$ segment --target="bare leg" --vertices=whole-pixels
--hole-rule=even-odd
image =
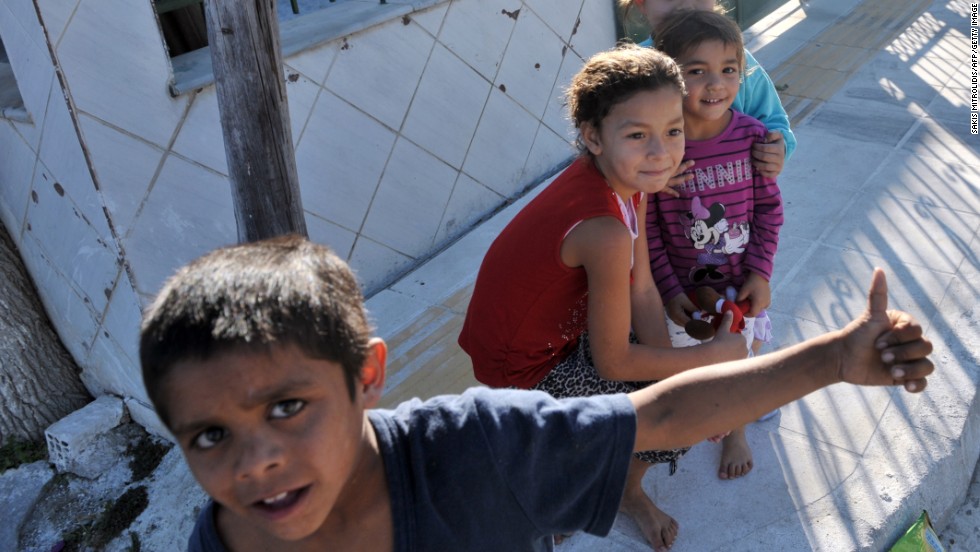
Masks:
[[[620,510],[633,518],[652,547],[658,551],[668,550],[676,539],[679,527],[676,521],[657,507],[642,489],[642,479],[651,465],[634,457],[631,460],[623,499],[620,506]]]
[[[753,467],[753,462],[752,453],[746,440],[744,426],[732,431],[727,437],[722,440],[723,447],[718,476],[722,479],[732,479],[740,477],[749,473]]]

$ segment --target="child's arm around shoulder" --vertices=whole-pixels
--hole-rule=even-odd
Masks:
[[[841,330],[830,332],[791,347],[756,357],[689,371],[630,394],[637,413],[637,437],[633,450],[665,449],[689,446],[712,435],[719,434],[757,419],[763,414],[816,390],[838,382],[869,386],[903,385],[908,392],[920,392],[926,387],[926,377],[933,372],[933,364],[927,357],[932,351],[932,344],[923,337],[922,327],[907,313],[887,309],[887,287],[883,270],[875,268],[865,312]],[[723,325],[730,323],[731,314],[727,313]]]

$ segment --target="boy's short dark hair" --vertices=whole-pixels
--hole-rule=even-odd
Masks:
[[[183,267],[170,278],[144,315],[140,338],[140,359],[145,387],[161,419],[168,424],[167,405],[163,403],[162,381],[176,363],[187,360],[203,361],[225,352],[245,349],[261,354],[274,347],[294,345],[311,358],[335,362],[341,365],[350,396],[354,397],[356,381],[367,355],[371,333],[360,287],[348,265],[325,246],[315,244],[299,236],[293,235],[218,249]]]
[[[656,48],[675,59],[679,58],[691,49],[697,47],[706,41],[720,41],[726,46],[734,47],[740,70],[744,71],[745,66],[743,37],[740,29],[735,21],[721,13],[699,10],[686,9],[673,12],[664,21],[656,37]]]
[[[614,49],[601,52],[591,57],[580,71],[574,76],[565,94],[570,116],[577,129],[587,122],[596,128],[601,128],[601,122],[615,105],[628,100],[635,94],[642,91],[654,91],[666,86],[673,87],[683,96],[686,92],[683,77],[676,63],[669,57],[653,49],[630,44],[623,44]]]

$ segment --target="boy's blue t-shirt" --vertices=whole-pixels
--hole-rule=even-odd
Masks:
[[[632,404],[624,394],[557,400],[542,392],[475,388],[457,396],[441,396],[425,402],[415,399],[390,410],[368,411],[369,418],[376,431],[391,496],[395,551],[490,550],[553,550],[552,536],[581,530],[598,535],[607,535],[617,514],[635,437],[636,419]],[[225,550],[214,526],[214,504],[210,502],[199,516],[188,547],[191,552],[220,552]]]
[[[745,75],[732,106],[735,110],[753,117],[763,122],[770,131],[777,130],[782,133],[786,150],[785,161],[789,160],[797,145],[797,140],[790,127],[789,118],[782,104],[771,78],[754,57],[746,48],[744,52],[745,62]],[[652,36],[638,45],[646,47],[654,47]]]

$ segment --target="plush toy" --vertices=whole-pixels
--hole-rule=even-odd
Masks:
[[[706,286],[701,286],[688,293],[689,298],[701,310],[692,314],[692,318],[685,326],[686,333],[692,337],[702,341],[713,337],[720,326],[724,313],[732,312],[733,320],[729,331],[733,333],[739,333],[745,328],[744,315],[749,312],[751,304],[748,300],[735,302],[736,290],[728,286],[725,297],[713,288]]]

